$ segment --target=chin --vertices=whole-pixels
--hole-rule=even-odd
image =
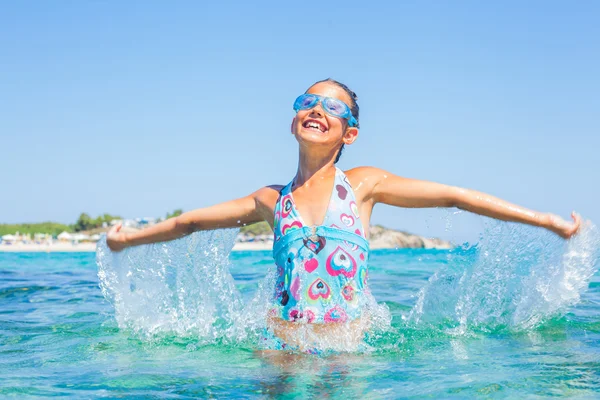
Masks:
[[[302,140],[304,142],[317,144],[318,143],[323,143],[328,141],[328,136],[325,134],[320,134],[313,132],[300,132],[299,136],[298,134],[298,139]]]
[[[299,132],[304,136],[323,137],[328,137],[329,135],[329,130],[328,130],[324,132],[319,131],[315,131],[315,130],[302,127],[300,127]]]

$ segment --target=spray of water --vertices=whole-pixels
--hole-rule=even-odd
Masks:
[[[242,318],[250,326],[258,311],[240,318],[243,310],[241,296],[229,271],[229,256],[238,230],[220,230],[198,233],[167,243],[135,247],[116,253],[109,250],[104,239],[98,243],[97,253],[98,274],[103,295],[114,305],[116,321],[121,329],[129,329],[142,336],[151,337],[157,334],[166,333],[182,336],[195,336],[210,343],[216,339],[240,338],[239,322]]]
[[[415,306],[404,317],[404,323],[392,328],[390,310],[369,295],[367,309],[370,316],[366,342],[357,347],[351,331],[347,331],[348,341],[342,340],[340,330],[332,339],[323,334],[315,336],[309,327],[299,327],[296,334],[319,348],[340,351],[369,351],[389,343],[399,346],[407,336],[415,338],[425,331],[428,336],[441,327],[445,334],[460,335],[506,329],[530,331],[549,319],[563,314],[579,300],[597,269],[600,256],[600,230],[589,222],[571,241],[565,241],[552,234],[519,225],[489,220],[477,246],[465,246],[449,251],[445,266],[436,272],[419,292]],[[119,253],[110,252],[104,239],[99,242],[97,253],[98,273],[103,294],[113,305],[118,326],[144,338],[150,339],[167,335],[198,338],[199,344],[222,343],[255,345],[262,340],[275,282],[275,267],[271,267],[250,300],[244,301],[231,274],[229,257],[238,230],[219,230],[197,233],[172,242],[131,248]]]
[[[445,326],[450,334],[464,334],[470,332],[508,329],[513,330],[532,330],[551,318],[564,314],[568,308],[579,302],[581,294],[588,286],[590,278],[597,270],[600,257],[600,232],[595,225],[586,222],[580,233],[569,241],[565,241],[550,233],[520,225],[487,220],[479,243],[472,247],[466,245],[450,252],[447,259],[447,265],[436,272],[419,292],[415,306],[404,318],[409,325]]]
[[[98,274],[103,295],[114,305],[116,322],[121,329],[127,329],[146,340],[167,335],[174,335],[182,337],[197,337],[201,344],[221,343],[254,345],[262,341],[275,283],[275,265],[271,267],[250,300],[244,302],[231,274],[229,256],[238,231],[233,229],[199,232],[171,242],[130,248],[118,253],[110,252],[104,238],[98,243],[97,254]],[[293,334],[306,343],[319,350],[357,351],[356,340],[350,340],[355,333],[352,329],[338,329],[335,337],[315,335],[310,326],[298,326]],[[377,304],[370,293],[367,297],[366,311],[371,317],[364,323],[375,332],[389,327],[391,318],[387,307]],[[341,336],[348,336],[348,341]],[[362,349],[367,350],[366,344]]]

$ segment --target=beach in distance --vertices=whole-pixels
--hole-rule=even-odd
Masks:
[[[370,227],[370,238],[369,240],[371,249],[417,248],[434,249],[448,249],[453,247],[452,243],[436,238],[427,238],[420,236],[394,230],[377,225]],[[64,241],[53,240],[41,243],[36,243],[32,242],[28,243],[21,242],[11,243],[0,242],[0,252],[92,252],[96,251],[96,242],[86,242]],[[238,235],[233,251],[260,251],[271,250],[273,245],[272,236],[261,232],[257,234],[250,232],[243,232]]]

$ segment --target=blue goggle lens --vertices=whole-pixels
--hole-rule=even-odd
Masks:
[[[313,107],[317,104],[318,100],[318,96],[308,95],[303,95],[299,97],[298,98],[294,104],[294,108],[297,112],[297,110],[301,110],[308,109]]]
[[[326,98],[321,103],[325,110],[331,114],[337,116],[341,116],[345,115],[348,109],[346,105],[342,101],[330,98]]]

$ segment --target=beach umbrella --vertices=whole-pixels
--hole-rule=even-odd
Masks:
[[[65,231],[64,231],[56,237],[58,238],[56,239],[63,240],[72,240],[73,236],[72,235]]]
[[[85,234],[74,234],[76,235],[72,236],[72,239],[78,241],[88,240],[89,238],[89,236]]]

